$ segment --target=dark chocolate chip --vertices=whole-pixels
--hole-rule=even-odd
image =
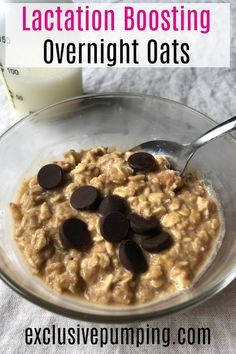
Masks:
[[[79,219],[75,218],[71,218],[66,220],[65,220],[60,227],[59,232],[60,237],[62,245],[66,249],[74,248],[77,249],[81,251],[85,250],[90,246],[91,242],[91,238],[90,233],[87,227],[86,223]]]
[[[71,196],[70,201],[72,207],[78,210],[93,210],[98,206],[99,200],[99,192],[95,187],[91,186],[86,186],[86,185],[78,188],[73,192]]]
[[[128,159],[128,163],[131,168],[136,172],[148,172],[153,170],[156,164],[156,162],[155,158],[151,154],[144,152],[139,152],[132,154]]]
[[[110,242],[118,242],[126,238],[128,234],[129,230],[129,223],[127,219],[122,213],[118,212],[112,212],[108,214],[107,214],[101,219],[100,228],[101,233],[105,240],[109,241]]]
[[[105,215],[111,212],[118,211],[122,213],[125,213],[127,208],[126,201],[125,199],[117,195],[109,195],[102,200],[99,206],[99,213],[102,213],[100,214]]]
[[[45,189],[48,190],[53,189],[59,186],[61,183],[63,179],[63,170],[58,165],[54,164],[47,164],[40,169],[37,176],[37,180],[40,186]]]
[[[147,239],[143,239],[141,240],[141,244],[142,248],[151,253],[157,253],[162,251],[170,247],[172,243],[172,240],[170,236],[167,232],[161,232],[161,233],[153,237]]]
[[[180,185],[175,188],[174,187],[174,191],[176,194],[180,194],[178,193],[182,192],[184,185],[182,185],[184,184]]]
[[[138,244],[133,241],[129,240],[124,240],[126,241],[122,241],[119,247],[119,256],[121,264],[128,270],[134,273],[144,273],[148,268],[147,262],[141,249]]]
[[[130,213],[128,216],[129,222],[130,220],[130,226],[133,232],[134,232],[141,235],[152,235],[158,232],[159,230],[159,224],[158,220],[153,218],[147,219],[146,219],[139,215],[135,213]]]

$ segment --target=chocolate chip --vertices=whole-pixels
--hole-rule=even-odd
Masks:
[[[98,206],[99,198],[99,192],[95,187],[91,186],[81,186],[74,191],[71,196],[70,201],[72,207],[78,210],[93,210]]]
[[[40,169],[37,176],[37,180],[40,186],[45,189],[48,190],[53,189],[59,186],[61,183],[63,179],[63,170],[58,165],[54,164],[47,164]]]
[[[114,211],[118,211],[122,213],[125,213],[127,208],[125,199],[117,195],[109,195],[103,199],[99,206],[99,213],[102,213],[100,214],[105,215],[109,213]]]
[[[128,159],[128,163],[131,168],[136,172],[148,172],[153,170],[156,164],[156,162],[155,158],[151,154],[144,152],[139,152],[132,154]]]
[[[66,220],[65,220],[60,227],[59,231],[60,239],[62,244],[65,249],[73,248],[77,249],[81,251],[85,250],[89,247],[91,243],[91,239],[89,231],[87,227],[86,223],[79,219],[75,218],[71,218]]]
[[[156,233],[159,229],[159,224],[158,220],[152,218],[150,219],[146,219],[139,215],[135,213],[130,213],[128,216],[128,218],[130,222],[130,226],[133,232],[134,232],[141,235],[151,235]]]
[[[147,262],[140,247],[139,248],[138,244],[133,241],[129,240],[124,240],[126,241],[122,241],[119,247],[119,256],[121,264],[128,270],[134,273],[144,273],[148,268]]]
[[[109,241],[110,242],[118,242],[126,238],[128,234],[129,230],[129,223],[127,219],[122,213],[118,212],[112,212],[106,215],[101,219],[100,228],[101,233],[105,240]]]
[[[161,232],[161,233],[153,237],[146,239],[141,240],[141,246],[147,251],[151,253],[157,253],[166,249],[170,247],[172,243],[172,240],[170,236],[167,232]]]

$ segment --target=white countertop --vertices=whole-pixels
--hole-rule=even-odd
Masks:
[[[109,353],[151,353],[155,350],[161,353],[215,353],[220,354],[235,353],[236,343],[236,285],[235,281],[219,294],[210,300],[194,309],[157,320],[145,322],[154,327],[170,327],[173,332],[180,327],[190,328],[207,327],[211,328],[212,334],[212,345],[178,345],[167,347],[144,346],[138,349],[134,346],[116,346],[108,345],[102,349],[95,345],[65,346],[54,345],[48,346],[41,345],[29,346],[24,345],[24,328],[29,327],[49,327],[54,324],[61,327],[76,327],[78,321],[70,320],[43,310],[23,299],[7,287],[1,280],[0,282],[0,352],[5,353],[42,353],[46,350],[49,353]],[[216,120],[221,121],[236,114],[236,5],[232,5],[232,27],[234,31],[232,35],[232,57],[230,69],[97,69],[85,69],[83,75],[85,92],[101,92],[122,91],[152,94],[176,100],[193,107],[207,114]],[[0,85],[0,105],[1,111],[0,134],[16,121],[16,117],[13,111],[9,108],[3,88]],[[81,326],[88,327],[93,325],[85,322],[80,322]],[[134,323],[133,327],[142,326],[142,323]],[[93,324],[96,328],[109,326]]]

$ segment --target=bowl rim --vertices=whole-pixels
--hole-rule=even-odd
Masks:
[[[212,287],[192,299],[166,309],[155,311],[151,313],[120,315],[119,316],[94,314],[83,313],[75,310],[66,309],[52,303],[43,300],[22,287],[14,281],[0,268],[0,279],[14,291],[25,299],[38,306],[53,313],[74,319],[90,322],[111,324],[116,323],[130,323],[136,321],[142,321],[150,319],[156,319],[168,315],[192,308],[211,298],[222,290],[236,278],[236,265],[228,272],[227,276]],[[155,95],[151,95],[122,92],[103,92],[105,93],[92,94],[88,94],[77,96],[56,102],[56,103],[46,106],[22,118],[5,131],[0,137],[0,141],[8,135],[14,128],[35,116],[51,108],[70,102],[87,99],[112,98],[127,98],[148,98],[169,103],[173,105],[182,106],[188,110],[198,114],[215,126],[217,122],[205,114],[187,105],[167,98],[163,98]],[[236,140],[232,134],[229,134],[232,140],[236,145]]]

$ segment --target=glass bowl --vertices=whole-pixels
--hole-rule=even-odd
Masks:
[[[20,295],[34,303],[50,311],[77,319],[102,323],[107,322],[114,323],[153,318],[172,313],[198,304],[211,297],[225,287],[236,277],[236,226],[235,221],[236,199],[236,146],[235,141],[231,135],[216,140],[200,150],[192,160],[189,168],[195,167],[203,178],[210,180],[213,187],[222,206],[225,220],[225,236],[216,256],[208,268],[191,289],[178,293],[174,296],[158,302],[132,307],[108,307],[94,305],[80,301],[76,298],[57,294],[44,285],[39,278],[32,276],[16,246],[13,237],[13,229],[8,203],[15,200],[19,183],[24,177],[36,174],[39,167],[46,162],[62,157],[65,150],[87,148],[97,146],[116,146],[121,149],[127,149],[145,141],[156,139],[170,139],[181,143],[189,142],[205,131],[217,124],[206,116],[190,108],[172,101],[151,96],[123,94],[101,94],[77,97],[52,105],[33,114],[20,121],[5,133],[0,139],[0,156],[1,166],[0,183],[1,187],[0,210],[0,271],[2,280]]]

